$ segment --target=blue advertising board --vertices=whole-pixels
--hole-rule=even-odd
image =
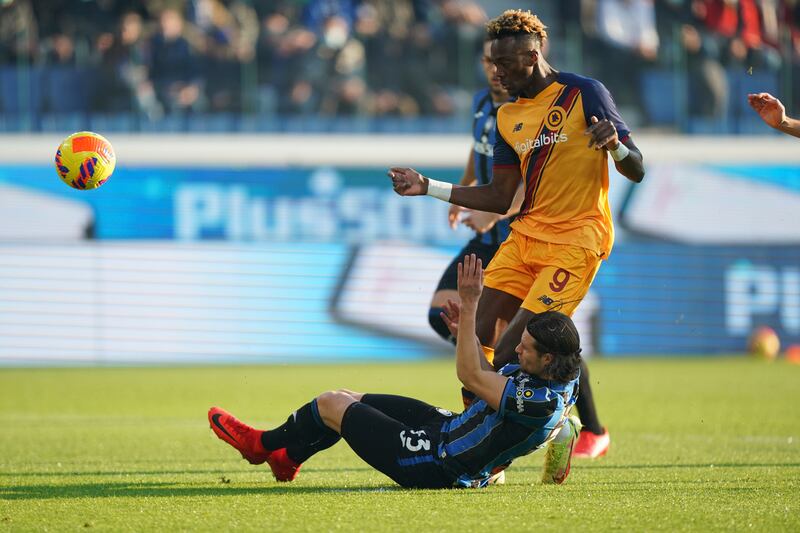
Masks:
[[[602,267],[591,289],[599,295],[598,351],[608,355],[733,353],[745,351],[748,337],[757,326],[765,325],[774,328],[785,345],[800,343],[800,246],[697,246],[627,243],[618,245]]]
[[[430,198],[409,201],[393,193],[384,169],[310,168],[258,168],[254,169],[118,167],[108,184],[93,191],[76,191],[62,185],[50,167],[0,166],[0,183],[29,188],[57,197],[85,203],[95,212],[94,237],[100,239],[155,239],[302,242],[332,242],[353,244],[382,239],[400,239],[432,243],[458,243],[469,237],[470,233],[465,227],[454,232],[446,225],[448,205]],[[457,181],[461,171],[437,169],[432,173],[441,179]]]
[[[1,166],[0,186],[22,187],[44,197],[86,205],[93,216],[93,238],[110,241],[163,241],[166,250],[183,243],[245,244],[263,248],[266,290],[247,289],[249,295],[272,300],[271,310],[240,317],[244,324],[269,324],[273,331],[289,331],[302,342],[302,327],[285,321],[288,311],[301,304],[327,338],[324,344],[329,357],[420,357],[448,352],[447,345],[427,344],[427,302],[446,263],[472,234],[465,227],[453,232],[446,223],[448,204],[430,198],[408,199],[395,195],[382,168],[256,168],[120,167],[106,186],[94,191],[75,191],[61,184],[50,167]],[[592,286],[591,335],[583,340],[604,355],[735,353],[745,351],[748,337],[761,324],[774,328],[785,345],[800,343],[800,245],[785,242],[796,230],[777,220],[769,223],[782,226],[782,244],[718,244],[714,219],[721,207],[708,200],[702,245],[687,239],[683,244],[669,243],[657,233],[679,237],[686,223],[677,207],[694,205],[699,189],[680,194],[676,187],[667,198],[654,189],[629,204],[627,223],[644,222],[652,231],[619,233],[617,243]],[[725,180],[758,181],[761,194],[796,195],[798,167],[705,167],[718,192],[728,186]],[[30,286],[34,267],[10,260],[3,267],[4,284],[0,299],[8,316],[9,338],[19,334],[14,313],[26,299],[26,290],[46,294],[53,289]],[[253,340],[233,327],[216,337],[222,358],[252,357]],[[411,249],[388,262],[367,254],[348,285],[343,280],[353,250],[367,246],[385,251],[396,248],[396,243],[410,243]],[[310,276],[268,253],[276,248],[307,258],[308,264],[327,269],[324,276]],[[258,353],[267,358],[282,352],[310,358],[317,356],[307,345],[294,345],[288,340],[276,349],[263,339]],[[211,263],[191,289],[193,298],[207,306],[203,291],[221,279]],[[253,281],[246,262],[239,266],[236,249],[231,249],[232,278]],[[108,268],[109,290],[133,282]],[[456,182],[460,169],[430,170],[435,177]],[[414,267],[415,280],[394,282],[406,262]],[[51,213],[47,201],[37,203],[32,218],[46,219]],[[168,253],[148,248],[147,261],[167,261]],[[122,331],[136,314],[127,307],[114,310],[127,321],[117,329]],[[660,213],[651,209],[669,197],[676,210]],[[30,320],[49,311],[32,306]],[[672,183],[678,187],[684,174],[674,171]],[[392,317],[388,324],[375,322],[377,316]],[[725,240],[740,230],[727,227]],[[236,293],[229,290],[230,305],[235,305]],[[351,291],[332,298],[342,286]],[[201,347],[190,343],[181,346],[192,351]],[[260,335],[258,327],[241,330]],[[247,350],[226,348],[249,344]],[[183,321],[180,308],[173,314]],[[30,342],[39,342],[32,330]],[[164,281],[165,290],[176,283]],[[767,233],[774,226],[760,226]],[[116,303],[119,295],[107,296]],[[198,249],[207,258],[208,250]]]

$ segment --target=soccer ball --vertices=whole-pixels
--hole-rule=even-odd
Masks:
[[[749,342],[749,350],[750,354],[756,357],[767,360],[773,360],[777,357],[780,350],[780,341],[778,335],[771,327],[763,326],[756,329],[751,336]]]
[[[100,135],[92,132],[82,131],[69,136],[60,144],[55,157],[55,166],[60,179],[69,186],[81,190],[94,189],[99,187],[109,179],[115,169],[116,159],[115,154],[110,142]]]

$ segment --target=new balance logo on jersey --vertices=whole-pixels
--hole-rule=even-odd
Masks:
[[[541,135],[536,139],[526,139],[522,142],[517,142],[514,146],[515,151],[520,154],[524,153],[533,149],[548,145],[568,141],[568,136],[564,133],[559,133],[552,132],[550,133]]]
[[[515,132],[520,132],[523,127],[523,123],[516,123],[512,131]]]

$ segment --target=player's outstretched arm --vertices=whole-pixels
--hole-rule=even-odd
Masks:
[[[500,403],[508,378],[497,374],[490,370],[485,369],[482,363],[485,358],[476,340],[476,315],[478,302],[483,286],[483,272],[481,261],[474,253],[465,257],[462,263],[459,263],[457,271],[459,296],[461,300],[461,305],[457,335],[456,356],[456,364],[457,376],[464,386],[486,402],[492,409],[499,410]]]
[[[643,162],[643,156],[630,137],[621,142],[614,124],[607,119],[599,120],[595,116],[591,116],[591,125],[585,130],[584,134],[590,137],[588,147],[598,150],[603,149],[607,150],[614,160],[617,171],[630,180],[638,183],[643,180],[645,173]]]
[[[758,114],[763,121],[769,126],[782,132],[800,138],[800,120],[786,116],[785,108],[781,101],[768,93],[748,94],[748,103]]]
[[[475,210],[504,214],[508,211],[512,204],[521,176],[519,168],[494,168],[493,179],[489,184],[472,186],[461,186],[434,180],[424,176],[412,168],[400,167],[393,167],[388,171],[388,175],[391,179],[394,191],[401,196],[429,195],[456,205]]]

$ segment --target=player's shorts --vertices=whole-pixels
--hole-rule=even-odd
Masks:
[[[478,237],[469,241],[466,245],[455,257],[444,272],[436,288],[436,292],[443,290],[457,290],[457,266],[463,259],[466,255],[474,254],[481,259],[483,266],[486,267],[499,249],[499,245],[489,244],[481,242]]]
[[[341,435],[359,457],[403,487],[416,488],[453,488],[456,478],[445,471],[437,454],[443,422],[454,414],[415,399],[400,396],[377,394],[365,394],[360,401],[350,405],[342,418]]]
[[[601,256],[594,252],[578,246],[544,242],[527,236],[514,230],[500,247],[485,272],[484,286],[508,293],[522,300],[521,307],[535,313],[551,310],[555,310],[571,316],[588,291],[601,263]]]

